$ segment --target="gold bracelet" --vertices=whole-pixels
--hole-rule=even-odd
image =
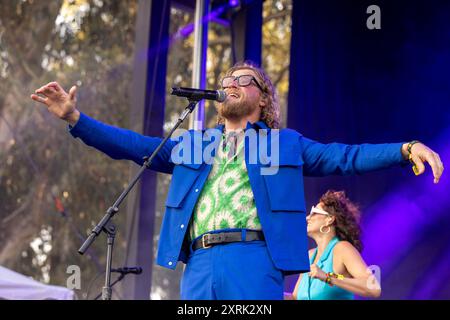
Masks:
[[[330,273],[327,273],[326,276],[325,283],[327,283],[331,288],[333,285],[331,282],[331,278]]]
[[[411,153],[411,149],[414,144],[419,143],[421,143],[417,140],[412,140],[414,141],[409,142],[407,146],[407,150],[410,155]]]
[[[407,150],[409,154],[408,153],[408,158],[410,162],[412,165],[412,169],[415,175],[417,175],[419,174],[419,170],[418,170],[417,166],[412,159],[411,147],[415,144],[420,142],[418,140],[414,140],[410,142],[409,142],[407,146]]]
[[[341,280],[345,279],[345,276],[341,274],[338,274],[333,272],[329,272],[328,275],[333,278],[335,278]]]

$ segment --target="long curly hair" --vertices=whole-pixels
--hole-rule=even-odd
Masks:
[[[325,210],[335,217],[335,228],[337,237],[341,240],[349,241],[360,253],[362,251],[363,247],[361,240],[360,213],[358,206],[348,199],[344,191],[340,191],[328,190],[320,199],[320,201],[323,205]]]
[[[272,83],[269,77],[264,70],[251,61],[247,60],[246,61],[237,63],[226,72],[225,76],[229,76],[233,74],[236,70],[247,69],[252,70],[257,76],[260,84],[263,89],[263,94],[265,94],[267,98],[267,103],[265,107],[261,111],[261,120],[265,122],[267,126],[273,129],[280,129],[280,108],[278,96],[275,86]],[[225,119],[218,114],[217,121],[218,124],[223,124]]]

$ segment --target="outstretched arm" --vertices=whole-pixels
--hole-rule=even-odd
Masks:
[[[70,129],[70,133],[76,138],[80,138],[84,143],[103,152],[114,159],[122,159],[131,160],[141,166],[144,162],[143,158],[150,155],[158,146],[163,138],[146,136],[129,130],[105,124],[89,117],[81,112],[79,118],[75,126]],[[174,164],[171,160],[171,153],[176,142],[169,139],[153,159],[150,169],[160,172],[169,173],[173,173]]]
[[[76,106],[76,86],[73,86],[68,93],[56,82],[52,82],[35,91],[31,96],[32,99],[45,105],[50,113],[65,121],[71,126],[70,133],[75,137],[82,139],[86,144],[95,148],[105,153],[115,159],[124,159],[131,160],[142,166],[144,156],[149,156],[157,147],[162,140],[161,138],[145,136],[132,131],[108,125],[95,120],[79,112]],[[176,142],[169,139],[164,146],[153,160],[152,164],[150,168],[159,172],[172,173],[174,165],[171,160],[171,151]]]
[[[338,143],[323,144],[301,136],[300,141],[302,149],[302,155],[304,162],[304,176],[348,175],[353,174],[360,174],[407,163],[408,158],[407,143],[366,144],[356,145],[349,145]],[[421,143],[417,143],[411,147],[412,159],[416,164],[418,168],[418,175],[425,171],[424,162],[428,162],[433,170],[434,178],[434,182],[437,183],[443,172],[443,165],[438,154],[434,152],[429,148]]]

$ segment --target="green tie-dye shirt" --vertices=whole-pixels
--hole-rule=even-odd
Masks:
[[[230,144],[227,144],[225,149],[219,148],[210,173],[195,207],[190,227],[190,234],[191,240],[206,232],[216,230],[228,228],[242,228],[256,230],[261,230],[261,225],[258,218],[254,198],[244,160],[243,144],[241,140],[235,156],[228,156],[227,154],[230,150]]]

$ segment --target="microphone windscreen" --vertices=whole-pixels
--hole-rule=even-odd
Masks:
[[[221,90],[218,90],[217,93],[217,101],[220,102],[224,102],[226,100],[226,96],[227,96],[226,92]]]

